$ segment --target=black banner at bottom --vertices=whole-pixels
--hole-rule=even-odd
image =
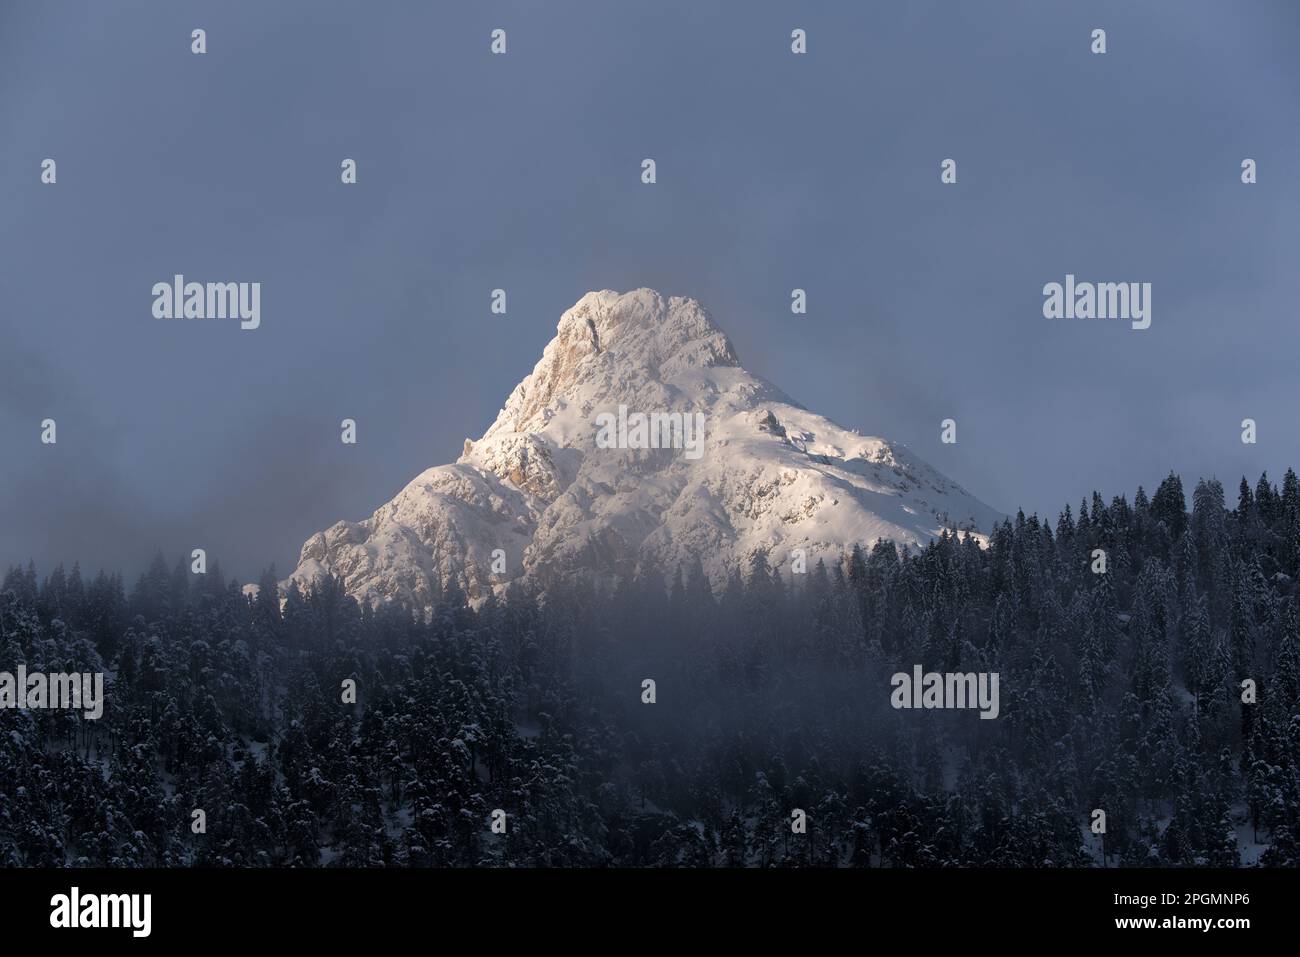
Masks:
[[[0,914],[5,942],[49,935],[79,944],[100,942],[315,943],[375,942],[392,934],[487,934],[495,945],[516,939],[535,944],[559,934],[566,940],[616,941],[688,929],[696,941],[713,937],[733,943],[753,937],[771,946],[787,933],[807,946],[809,930],[851,929],[856,933],[914,928],[928,944],[951,939],[1014,942],[1101,936],[1182,942],[1193,936],[1231,944],[1238,934],[1279,933],[1291,928],[1293,873],[1273,870],[837,870],[833,871],[647,870],[47,870],[0,870]]]

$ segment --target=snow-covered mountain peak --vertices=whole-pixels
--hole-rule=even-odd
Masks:
[[[521,432],[546,426],[545,410],[567,397],[597,398],[600,391],[621,381],[623,385],[615,389],[622,399],[634,398],[627,387],[668,383],[687,370],[740,365],[729,340],[695,300],[675,297],[666,299],[654,290],[640,289],[624,294],[606,290],[586,294],[561,316],[555,335],[532,372],[516,387],[485,439],[499,431]]]
[[[667,572],[698,559],[714,580],[747,566],[757,551],[788,571],[839,558],[854,545],[886,538],[917,546],[947,527],[987,532],[999,515],[896,443],[857,434],[801,407],[778,389],[742,368],[729,340],[698,302],[641,289],[622,294],[607,290],[588,293],[561,316],[557,330],[532,372],[515,387],[496,419],[478,440],[467,439],[457,463],[427,469],[364,522],[340,522],[307,540],[294,578],[304,585],[325,571],[340,576],[357,598],[398,598],[426,608],[450,579],[477,599],[521,576],[541,583],[572,574],[628,577],[650,562]]]

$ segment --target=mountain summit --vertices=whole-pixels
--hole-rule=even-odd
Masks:
[[[349,593],[361,600],[396,598],[426,608],[450,579],[476,600],[522,576],[543,585],[558,576],[591,573],[607,577],[632,575],[649,559],[669,574],[698,558],[715,583],[762,551],[772,565],[787,571],[801,548],[810,571],[818,558],[837,562],[850,547],[883,538],[919,546],[948,527],[987,533],[1001,516],[899,445],[841,428],[742,368],[729,340],[698,302],[641,289],[627,293],[590,292],[564,313],[536,368],[517,385],[489,429],[476,441],[467,440],[456,463],[427,469],[370,517],[357,523],[341,521],[307,540],[292,578],[304,586],[325,572],[341,577]]]

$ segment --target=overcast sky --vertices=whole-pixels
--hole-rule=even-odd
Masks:
[[[244,581],[272,562],[287,575],[306,536],[342,518],[363,519],[424,468],[456,459],[465,436],[478,437],[551,338],[560,313],[589,289],[648,287],[701,300],[730,335],[745,366],[841,424],[903,442],[996,509],[1051,512],[1097,488],[1108,498],[1177,471],[1188,481],[1214,473],[1228,485],[1300,464],[1296,280],[1300,249],[1300,4],[1289,2],[687,2],[496,3],[6,2],[0,11],[0,565],[31,559],[136,572],[158,547],[172,559],[199,546]],[[151,286],[178,273],[197,281],[261,281],[261,327],[153,319]],[[1082,280],[1152,282],[1152,325],[1043,319],[1043,286],[1070,273]],[[808,316],[790,315],[793,287],[808,290]],[[339,183],[343,158],[359,161],[358,185]],[[489,54],[492,28],[507,29],[508,54]],[[508,315],[490,314],[489,292],[507,289]],[[343,417],[359,423],[356,447],[338,441]],[[958,184],[940,184],[940,161],[957,159]],[[808,55],[790,53],[792,28],[808,31]],[[642,158],[657,160],[658,184],[640,184]],[[1244,157],[1258,161],[1258,185],[1239,182]],[[40,421],[57,420],[57,445],[40,444]],[[1244,417],[1258,420],[1258,445],[1239,440]],[[958,421],[957,445],[939,443],[946,417]],[[1090,53],[1090,32],[1106,29],[1108,53]],[[57,184],[39,182],[45,157],[57,160]],[[202,27],[209,52],[191,54],[191,30]]]

